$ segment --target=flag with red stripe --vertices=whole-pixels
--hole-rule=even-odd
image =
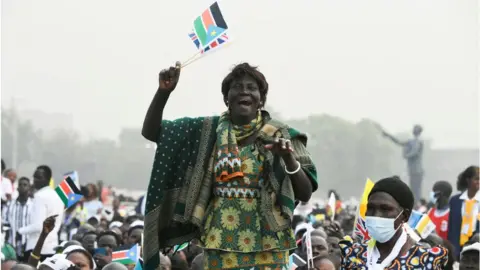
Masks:
[[[74,182],[70,177],[67,177],[54,189],[64,204],[65,209],[70,207],[79,201],[83,196],[81,192]]]

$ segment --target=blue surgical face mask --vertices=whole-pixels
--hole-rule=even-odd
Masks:
[[[370,236],[377,241],[381,243],[384,243],[390,240],[395,234],[398,229],[403,226],[399,226],[396,230],[394,224],[397,218],[402,214],[403,210],[399,214],[396,218],[387,218],[372,216],[366,216],[365,223],[367,229]]]
[[[437,199],[436,194],[434,191],[433,191],[431,191],[430,194],[430,202],[434,204],[438,203],[437,202],[438,197]]]

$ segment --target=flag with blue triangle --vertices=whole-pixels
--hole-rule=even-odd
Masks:
[[[140,257],[136,264],[134,268],[134,270],[143,270],[143,261]]]

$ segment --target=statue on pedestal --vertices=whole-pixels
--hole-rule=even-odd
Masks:
[[[423,154],[423,142],[420,138],[423,128],[419,125],[415,125],[412,132],[414,137],[406,141],[401,141],[396,138],[382,129],[381,128],[382,134],[396,144],[402,147],[403,151],[403,156],[407,161],[407,165],[408,173],[410,181],[410,187],[414,194],[416,202],[417,202],[421,199],[422,191],[423,178],[424,174],[422,158]]]

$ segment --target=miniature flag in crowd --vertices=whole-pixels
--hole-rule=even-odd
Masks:
[[[138,249],[139,249],[138,244],[137,244],[130,248],[122,247],[121,247],[112,252],[112,262],[117,262],[125,265],[134,264],[138,262],[139,258]]]
[[[194,20],[194,32],[198,38],[200,44],[202,48],[204,48],[214,42],[227,31],[228,27],[224,19],[221,11],[219,7],[218,2],[215,2],[206,10],[199,16]]]
[[[366,228],[365,223],[365,216],[367,207],[368,197],[368,196],[374,185],[373,181],[369,179],[367,179],[361,199],[354,228],[354,233],[360,241],[366,241],[370,239],[370,237]]]
[[[431,220],[429,216],[418,211],[412,211],[412,213],[408,222],[408,224],[412,229],[420,234],[419,236],[423,239],[424,239],[434,231],[435,231],[436,227],[434,223]]]
[[[140,258],[139,258],[134,268],[134,270],[143,270],[143,260]]]
[[[227,33],[222,34],[219,38],[208,45],[204,47],[202,47],[198,38],[194,31],[193,32],[189,34],[189,36],[194,44],[195,44],[196,48],[203,54],[214,49],[219,47],[225,43],[229,41],[229,37],[228,37]]]
[[[64,204],[65,209],[70,207],[79,201],[83,196],[81,192],[76,185],[73,180],[69,177],[68,177],[62,181],[55,189],[56,192]]]
[[[331,191],[330,196],[328,201],[328,205],[331,212],[331,220],[333,221],[335,216],[336,208],[336,200],[335,193]]]
[[[298,268],[299,267],[305,266],[307,264],[306,261],[301,258],[301,257],[294,253],[289,258],[289,270],[294,270]]]
[[[176,245],[174,248],[174,252],[177,252],[182,250],[188,247],[190,243],[189,242],[185,242],[187,243],[184,243],[180,245]]]
[[[63,177],[64,179],[68,177],[70,177],[74,182],[77,186],[78,187],[80,186],[79,181],[79,176],[77,171],[70,171],[72,172],[68,172],[63,175]]]

